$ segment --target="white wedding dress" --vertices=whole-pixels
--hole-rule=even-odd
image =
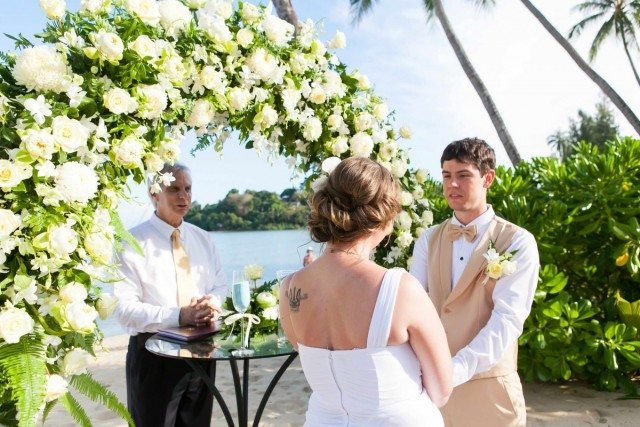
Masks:
[[[443,421],[440,412],[430,399],[422,385],[420,364],[409,343],[392,346],[387,345],[398,286],[404,269],[392,269],[387,271],[382,281],[368,332],[367,347],[363,349],[343,350],[330,350],[299,345],[299,354],[304,372],[312,391],[306,415],[305,426],[401,426],[408,427],[443,426]]]

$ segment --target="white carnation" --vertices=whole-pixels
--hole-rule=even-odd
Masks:
[[[254,33],[248,28],[242,28],[237,32],[236,37],[238,44],[244,48],[247,48],[252,42],[254,38]]]
[[[410,139],[412,135],[412,133],[409,127],[401,127],[399,130],[399,132],[400,136],[404,139]]]
[[[402,211],[396,216],[395,221],[398,226],[399,230],[408,230],[410,229],[412,224],[412,220],[408,212],[404,211]]]
[[[114,311],[116,307],[118,302],[118,298],[109,293],[101,293],[97,302],[96,305],[100,318],[104,320],[110,317]]]
[[[355,122],[355,126],[356,132],[361,132],[367,130],[371,128],[373,124],[373,116],[370,115],[372,114],[366,113],[361,113],[356,117]]]
[[[64,16],[66,9],[66,4],[65,0],[40,0],[39,2],[41,7],[45,13],[46,17],[50,19],[60,20]]]
[[[88,365],[95,359],[92,355],[85,350],[80,348],[74,348],[65,355],[61,363],[61,370],[65,376],[72,376],[86,373]]]
[[[51,253],[61,258],[66,258],[70,254],[76,250],[78,243],[77,233],[68,225],[53,226],[49,231],[49,246]]]
[[[194,104],[192,111],[187,120],[187,125],[197,128],[204,127],[208,125],[213,121],[215,112],[214,108],[210,101],[206,99],[198,99]]]
[[[389,110],[387,105],[383,103],[382,103],[374,105],[373,114],[376,119],[381,120],[382,120],[386,119],[389,113]]]
[[[177,0],[164,0],[159,2],[160,19],[160,23],[170,36],[174,36],[185,29],[188,26],[192,19],[192,15],[189,9],[181,2]]]
[[[86,147],[90,135],[89,131],[80,121],[63,116],[56,116],[52,122],[52,133],[54,140],[65,152],[70,153],[76,152],[81,147]]]
[[[8,237],[17,229],[22,225],[22,220],[20,215],[14,213],[10,210],[6,209],[0,209],[0,241]]]
[[[168,102],[166,92],[160,84],[156,84],[152,85],[139,85],[136,90],[139,102],[139,108],[137,116],[144,119],[155,119],[160,118],[163,112],[167,107]]]
[[[134,135],[130,135],[126,137],[112,148],[113,154],[114,152],[116,162],[127,168],[134,168],[140,166],[144,150],[144,144],[139,138]]]
[[[67,381],[63,379],[60,375],[53,374],[47,376],[46,386],[44,400],[46,402],[50,402],[55,400],[67,393],[67,389],[68,385]]]
[[[55,50],[53,47],[41,45],[27,48],[21,51],[17,58],[12,73],[18,84],[25,86],[29,90],[35,90],[39,92],[43,92],[52,91],[56,93],[62,93],[66,91],[70,77],[70,71],[67,64],[65,56]]]
[[[0,311],[0,337],[7,343],[18,343],[21,337],[26,334],[33,332],[34,322],[33,320],[25,310],[14,307],[10,307]]]
[[[293,25],[273,15],[267,15],[262,23],[262,27],[268,39],[275,44],[279,46],[284,46],[292,38],[295,29]]]
[[[95,46],[100,53],[101,57],[111,62],[116,62],[123,58],[124,45],[122,40],[116,33],[108,32],[102,29],[91,35]]]
[[[413,202],[414,200],[412,194],[406,191],[402,191],[401,193],[400,200],[402,206],[410,206]]]
[[[321,104],[325,102],[327,98],[327,96],[323,88],[321,87],[314,87],[309,95],[309,99],[312,103],[317,104]]]
[[[52,156],[55,151],[55,146],[53,137],[49,131],[45,130],[41,130],[29,129],[21,138],[25,148],[34,159],[44,159],[48,160],[52,158]]]
[[[248,105],[251,98],[250,92],[243,88],[233,87],[229,92],[227,96],[229,104],[233,110],[238,111],[244,110]]]
[[[350,140],[350,149],[353,156],[369,157],[372,152],[374,143],[370,135],[366,133],[362,132],[357,132]]]
[[[425,182],[426,182],[428,175],[428,171],[425,169],[418,169],[416,172],[415,176],[417,183],[421,184]]]
[[[392,174],[398,178],[400,178],[404,176],[407,170],[408,166],[407,162],[403,159],[396,159],[391,162],[391,170]]]
[[[257,48],[247,60],[247,64],[250,68],[252,72],[256,74],[262,81],[273,81],[278,64],[277,59],[262,48]]]
[[[144,23],[155,27],[160,21],[160,12],[158,4],[156,0],[126,0],[125,5],[125,9],[130,13],[134,14]]]
[[[77,202],[84,205],[90,200],[94,198],[98,189],[98,177],[95,171],[91,168],[78,162],[73,161],[64,163],[57,168],[57,177],[55,178],[56,188],[66,202],[72,203]]]
[[[413,237],[410,231],[403,231],[396,239],[397,245],[401,248],[405,248],[409,246],[413,241]]]
[[[336,32],[334,36],[329,43],[329,48],[334,49],[344,49],[346,46],[346,37],[344,33],[338,30]]]
[[[200,82],[205,88],[212,90],[217,93],[223,93],[225,88],[225,74],[217,70],[212,66],[206,66],[201,69],[199,76]]]
[[[320,120],[316,117],[311,117],[305,121],[303,128],[303,137],[308,141],[315,141],[321,136],[322,132],[322,124]]]

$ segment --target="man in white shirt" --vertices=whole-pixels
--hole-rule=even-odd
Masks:
[[[166,165],[160,173],[172,173],[174,179],[169,185],[161,186],[161,191],[150,195],[156,210],[150,219],[130,230],[141,246],[142,254],[127,245],[120,255],[120,272],[123,279],[115,284],[114,291],[119,300],[116,315],[123,328],[131,335],[126,362],[127,392],[128,407],[137,426],[153,427],[166,425],[187,426],[209,426],[212,412],[213,396],[204,383],[193,374],[182,395],[174,396],[174,388],[183,377],[192,371],[185,362],[155,355],[147,351],[144,346],[147,339],[159,329],[172,326],[205,324],[215,320],[228,291],[217,250],[209,233],[182,220],[191,207],[191,180],[189,169],[182,164]]]
[[[448,144],[441,158],[444,196],[454,212],[452,218],[427,230],[415,244],[410,272],[425,286],[441,317],[453,357],[454,377],[454,390],[446,406],[441,408],[446,426],[525,426],[526,412],[520,379],[517,373],[517,342],[530,311],[538,278],[539,257],[534,237],[527,231],[496,216],[491,206],[487,204],[487,191],[495,177],[495,152],[484,140],[469,138]]]

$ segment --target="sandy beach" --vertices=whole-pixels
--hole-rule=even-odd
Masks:
[[[581,426],[596,425],[617,427],[637,426],[640,421],[640,402],[636,400],[618,400],[622,395],[618,393],[599,392],[585,384],[578,383],[562,384],[533,384],[524,384],[529,426]],[[260,426],[302,426],[310,391],[297,358],[283,376],[273,392],[262,417]],[[124,366],[128,336],[109,337],[104,340],[105,351],[100,352],[97,361],[90,369],[95,378],[107,386],[118,395],[122,402],[126,402],[126,392]],[[260,397],[284,358],[252,360],[250,376],[250,420],[258,407]],[[127,425],[111,411],[72,392],[79,399],[95,425],[107,427]],[[233,383],[227,363],[219,365],[216,383],[235,418]],[[59,404],[51,413],[44,425],[59,427],[74,426],[75,424]],[[215,403],[211,426],[224,426],[225,422],[219,407]]]

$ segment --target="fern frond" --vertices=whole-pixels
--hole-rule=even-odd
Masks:
[[[134,426],[133,420],[126,407],[121,403],[113,392],[97,381],[89,374],[85,373],[86,374],[76,375],[71,378],[70,383],[76,390],[85,395],[93,401],[98,402],[121,416],[130,426]]]
[[[43,401],[46,377],[46,368],[44,348],[41,341],[31,334],[23,336],[17,344],[7,344],[0,346],[0,364],[7,377],[8,384],[11,389],[12,400],[16,403],[19,415],[19,426],[33,426],[39,408]]]
[[[55,406],[57,404],[57,400],[52,401],[48,402],[47,402],[44,409],[42,419],[42,424],[44,424],[50,412]]]
[[[139,243],[135,237],[128,231],[122,222],[117,212],[113,211],[111,214],[111,221],[114,228],[116,234],[120,239],[128,244],[140,255],[144,255],[141,247]]]
[[[67,411],[78,424],[84,427],[93,427],[88,416],[77,400],[68,392],[58,398],[59,402],[65,407]]]

